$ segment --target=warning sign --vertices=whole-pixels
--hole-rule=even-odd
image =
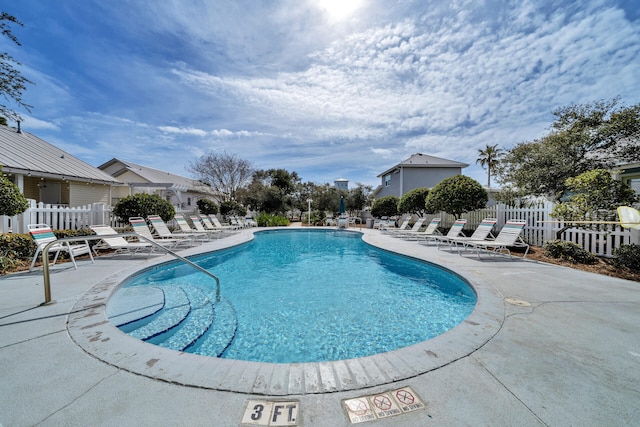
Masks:
[[[383,393],[385,394],[380,394],[369,397],[373,407],[375,413],[378,418],[384,418],[396,415],[403,413],[402,412],[397,403],[393,400],[392,396],[388,393]]]
[[[394,390],[387,392],[342,401],[352,424],[364,422],[394,416],[413,411],[426,407],[422,400],[418,396],[409,386],[403,388]]]
[[[423,408],[426,406],[424,404],[417,395],[410,387],[407,387],[402,389],[396,390],[393,392],[395,397],[399,404],[403,412],[408,412]]]
[[[377,418],[367,400],[364,396],[363,398],[350,399],[343,402],[350,420],[352,424],[375,420]]]

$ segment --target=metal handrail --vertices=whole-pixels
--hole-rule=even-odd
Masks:
[[[47,244],[42,251],[43,267],[43,273],[45,300],[41,305],[46,305],[55,303],[51,297],[50,275],[48,257],[49,250],[53,245],[65,242],[71,242],[92,240],[96,240],[113,237],[135,237],[139,239],[163,250],[180,260],[213,278],[216,283],[216,303],[220,302],[220,282],[218,277],[200,266],[181,256],[164,246],[148,238],[135,233],[120,233],[108,235],[92,235],[73,237],[69,237],[55,240]]]

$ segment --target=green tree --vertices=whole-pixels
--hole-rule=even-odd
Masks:
[[[427,212],[433,213],[443,211],[453,215],[458,219],[462,213],[484,208],[487,204],[488,198],[487,192],[480,183],[469,177],[462,175],[457,175],[443,180],[432,189],[427,196],[425,205]]]
[[[588,104],[568,106],[554,111],[555,118],[549,134],[531,142],[522,142],[504,154],[496,171],[502,184],[509,184],[522,194],[550,196],[559,200],[566,192],[566,179],[594,169],[612,169],[615,164],[640,160],[640,103],[630,107],[619,106],[620,102],[617,98],[610,101],[601,101]]]
[[[361,211],[369,204],[371,196],[373,190],[371,186],[361,184],[357,184],[356,187],[349,190],[345,198],[345,207],[351,216],[357,211]]]
[[[631,205],[637,201],[637,197],[633,189],[625,183],[614,179],[608,171],[600,169],[590,171],[585,172],[576,177],[568,178],[565,184],[570,193],[568,200],[556,204],[551,214],[552,217],[566,221],[611,221],[616,220],[617,216],[616,210],[619,205]],[[585,228],[593,228],[593,225],[585,224],[569,224],[558,232],[558,237],[566,229],[573,226]]]
[[[246,208],[241,204],[235,201],[229,200],[230,201],[225,201],[220,204],[220,212],[223,216],[238,215],[244,217],[247,212]]]
[[[479,157],[476,161],[476,164],[480,164],[481,167],[487,171],[488,178],[487,183],[487,187],[491,189],[491,181],[492,173],[499,164],[500,162],[500,158],[502,153],[502,149],[499,149],[497,144],[493,145],[488,145],[488,143],[484,149],[478,149],[478,153]]]
[[[0,166],[0,215],[13,216],[20,214],[27,210],[29,206],[28,202],[17,186],[8,179],[2,172],[2,168]]]
[[[400,199],[398,206],[398,213],[407,213],[416,214],[422,216],[426,213],[425,205],[426,199],[429,193],[429,188],[416,188],[404,194]]]
[[[33,108],[22,100],[22,96],[27,84],[34,84],[22,75],[16,67],[22,65],[6,52],[0,54],[0,92],[6,101],[12,102],[28,111]],[[10,25],[14,24],[19,26],[23,26],[22,22],[8,13],[2,12],[0,15],[0,30],[4,36],[8,37],[16,46],[21,46],[21,44],[16,36],[12,33]],[[20,115],[3,103],[0,106],[0,116],[17,121],[21,120]]]
[[[214,215],[218,213],[219,209],[218,205],[214,202],[208,199],[199,199],[196,203],[198,207],[199,212],[204,215]]]
[[[150,215],[159,215],[165,221],[171,220],[175,214],[175,210],[171,203],[167,201],[155,194],[146,194],[140,193],[123,198],[117,202],[113,209],[113,213],[121,221],[126,222],[131,217],[141,217],[146,218]]]
[[[398,206],[399,198],[395,196],[386,196],[375,200],[371,209],[371,215],[374,217],[379,218],[383,216],[394,216],[398,214]]]

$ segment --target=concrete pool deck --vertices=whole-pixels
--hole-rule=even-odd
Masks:
[[[351,426],[350,415],[343,402],[408,388],[421,399],[425,407],[403,414],[352,425],[392,426],[446,425],[637,425],[640,413],[640,284],[531,261],[453,253],[414,242],[402,241],[373,230],[363,230],[367,243],[439,264],[458,273],[473,284],[479,295],[478,309],[460,326],[433,340],[368,361],[357,359],[338,363],[277,365],[239,363],[190,355],[130,341],[127,336],[104,324],[104,300],[129,273],[169,258],[165,255],[101,257],[93,264],[81,260],[77,271],[65,264],[52,268],[52,294],[56,304],[39,306],[44,300],[42,271],[0,276],[0,426],[116,425],[240,425],[250,401],[295,402],[298,413],[294,424],[279,424],[282,418],[270,425]],[[217,249],[251,239],[252,230],[179,252],[182,256]]]

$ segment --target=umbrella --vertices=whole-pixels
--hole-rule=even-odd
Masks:
[[[339,209],[340,215],[344,215],[345,213],[344,196],[341,196],[340,202],[340,206]]]

